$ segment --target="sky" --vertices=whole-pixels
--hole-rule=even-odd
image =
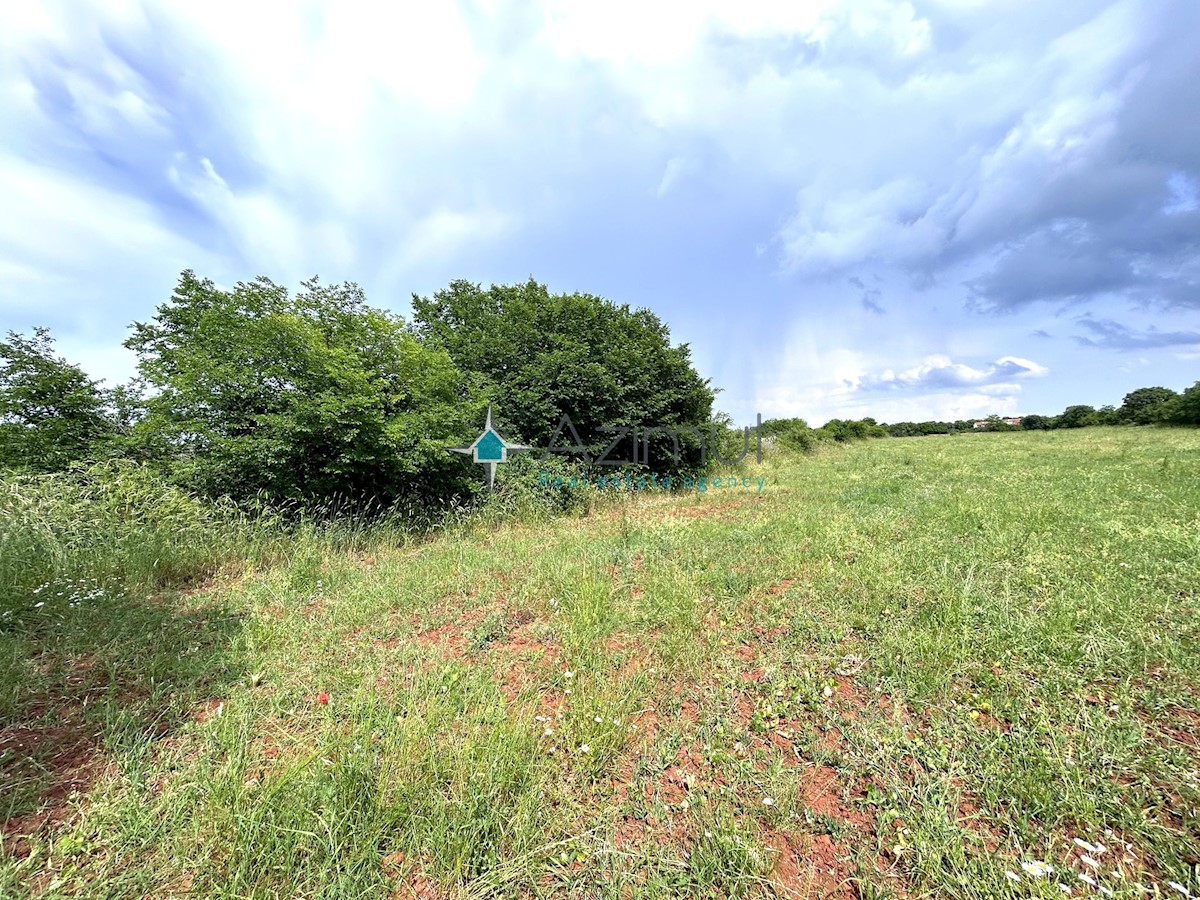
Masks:
[[[1180,391],[1200,379],[1200,5],[1193,0],[789,0],[785,2],[395,2],[7,2],[0,18],[0,333],[50,326],[61,353],[110,385],[133,375],[136,361],[121,345],[132,322],[150,319],[187,268],[226,287],[263,275],[295,289],[307,277],[360,283],[371,303],[408,316],[412,294],[426,296],[460,278],[487,285],[538,280],[556,292],[586,292],[655,311],[720,391],[716,405],[739,422],[782,416],[900,421],[1059,412],[1068,404],[1117,405],[1131,389],[1160,384]]]

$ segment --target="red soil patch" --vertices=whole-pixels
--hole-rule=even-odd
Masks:
[[[193,720],[199,723],[203,723],[211,717],[219,715],[223,712],[224,699],[218,698],[214,698],[205,702],[194,709],[192,714]]]
[[[656,709],[652,708],[647,708],[634,715],[632,723],[637,733],[645,743],[652,743],[656,740],[659,722]]]
[[[848,852],[828,835],[809,835],[774,832],[766,836],[766,845],[778,853],[770,880],[785,896],[805,898],[828,898],[832,900],[853,900],[859,896],[852,879],[853,869]]]
[[[515,701],[519,694],[536,681],[538,674],[551,670],[558,664],[561,654],[559,646],[536,637],[530,623],[527,621],[510,634],[507,641],[493,645],[493,650],[497,653],[494,666],[494,676],[502,693],[510,704]]]
[[[773,585],[766,590],[769,595],[779,595],[792,586],[794,583],[794,579],[784,579],[778,583]]]
[[[734,649],[734,655],[737,660],[744,662],[752,662],[758,657],[758,644],[746,642],[741,644]]]
[[[41,791],[36,809],[3,821],[0,828],[6,850],[17,858],[24,858],[30,851],[29,838],[70,818],[72,797],[88,790],[105,767],[96,736],[68,712],[59,716],[68,724],[36,728],[8,726],[0,730],[0,784],[49,772],[49,782]]]
[[[482,609],[474,609],[463,612],[458,619],[447,622],[442,625],[418,634],[416,639],[419,644],[426,646],[441,646],[447,657],[463,657],[466,653],[467,638],[471,629],[483,618],[488,610]]]

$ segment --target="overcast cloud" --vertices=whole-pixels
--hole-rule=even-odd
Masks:
[[[1179,389],[1200,378],[1200,54],[1200,3],[1139,0],[987,3],[980,0],[828,0],[770,3],[371,3],[349,0],[284,4],[125,2],[6,4],[0,14],[0,230],[0,330],[52,326],[62,349],[97,376],[124,379],[133,365],[119,345],[131,320],[148,318],[186,267],[226,285],[262,274],[292,286],[312,275],[361,283],[373,303],[407,313],[409,299],[463,277],[487,283],[537,278],[556,290],[584,290],[655,310],[685,342],[735,418],[796,414],[815,421],[861,414],[888,420],[1060,411],[1067,403],[1118,403],[1127,390],[1156,383]]]

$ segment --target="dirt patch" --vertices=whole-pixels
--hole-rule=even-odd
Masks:
[[[772,831],[765,836],[765,845],[777,854],[775,864],[769,879],[784,896],[804,898],[828,898],[832,900],[853,900],[859,896],[853,881],[854,870],[848,850],[825,834],[812,835]]]
[[[732,512],[744,505],[745,500],[708,504],[673,507],[672,512],[679,517],[693,519],[725,514]]]
[[[499,689],[509,703],[513,703],[521,693],[538,681],[540,677],[554,668],[560,662],[561,648],[556,644],[539,637],[535,632],[532,622],[527,620],[508,635],[507,640],[492,645],[490,649],[495,654],[493,658],[493,674]]]
[[[192,717],[195,722],[202,723],[206,721],[210,718],[222,715],[224,710],[224,700],[220,698],[214,698],[197,705],[192,712]]]
[[[8,784],[33,778],[47,779],[39,794],[36,809],[0,822],[4,847],[17,858],[24,858],[30,851],[29,838],[70,818],[73,798],[89,789],[105,768],[96,734],[73,716],[64,715],[59,718],[70,720],[65,724],[37,728],[10,726],[0,729],[0,783]]]
[[[870,830],[871,822],[865,814],[848,803],[840,779],[839,772],[828,766],[816,765],[805,776],[800,787],[800,797],[808,808],[817,814],[829,816],[843,823],[859,829]]]
[[[416,639],[421,646],[441,648],[446,657],[461,658],[467,654],[470,632],[483,618],[488,613],[486,609],[480,608],[463,612],[460,617],[433,628],[417,634]]]

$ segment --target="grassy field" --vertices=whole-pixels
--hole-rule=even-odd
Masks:
[[[254,564],[226,566],[200,590],[114,590],[92,583],[85,570],[49,584],[0,631],[0,819],[0,897],[425,897],[543,896],[1034,897],[1165,896],[1200,890],[1200,430],[1099,429],[881,440],[748,466],[766,487],[636,496],[597,504],[589,514],[539,523],[471,521],[423,542],[369,541],[350,553],[312,536]]]

